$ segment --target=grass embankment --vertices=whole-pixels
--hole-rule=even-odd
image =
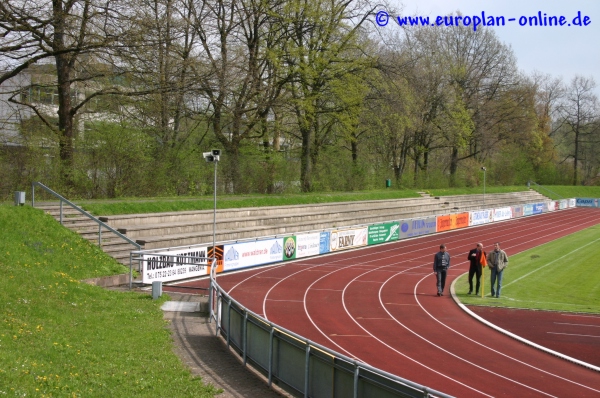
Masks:
[[[217,208],[222,209],[232,208],[276,206],[357,201],[394,199],[420,197],[416,190],[387,189],[383,190],[352,192],[318,193],[275,195],[219,195],[217,201]],[[148,198],[142,199],[138,198],[97,201],[80,201],[81,205],[87,210],[97,215],[134,214],[195,210],[212,210],[214,206],[213,197],[209,195],[198,198]],[[425,191],[436,196],[482,193],[482,188],[457,188],[451,189]],[[501,193],[527,190],[525,186],[511,186],[509,187],[491,187],[486,189],[486,193]]]
[[[485,283],[484,298],[468,294],[468,276],[463,274],[457,281],[455,287],[458,296],[462,303],[469,305],[478,305],[592,313],[600,313],[600,287],[598,275],[598,258],[600,258],[600,224],[568,236],[510,257],[508,266],[504,272],[501,295],[499,299],[490,297],[490,272],[487,267],[484,272]]]
[[[159,307],[162,301],[153,301],[149,296],[131,292],[114,292],[79,282],[83,279],[126,272],[125,268],[106,255],[101,250],[60,225],[49,216],[28,206],[19,207],[1,205],[0,210],[0,355],[0,396],[43,396],[130,397],[134,396],[165,397],[213,396],[214,390],[203,385],[199,378],[194,378],[175,355],[169,330]]]
[[[600,186],[545,186],[541,188],[537,186],[532,186],[532,188],[536,190],[542,194],[552,199],[571,198],[600,198]]]

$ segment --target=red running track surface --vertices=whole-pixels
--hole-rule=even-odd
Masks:
[[[600,374],[519,342],[484,325],[462,311],[447,293],[454,279],[468,270],[467,253],[478,242],[482,242],[486,251],[492,250],[493,242],[498,241],[509,256],[600,223],[600,210],[578,208],[460,230],[281,264],[274,266],[218,276],[218,283],[238,301],[269,320],[334,350],[396,375],[456,396],[521,397],[600,397]],[[442,298],[436,295],[435,276],[432,272],[432,259],[440,244],[444,242],[453,258],[446,283],[446,294]],[[207,282],[199,281],[185,284],[199,286]]]

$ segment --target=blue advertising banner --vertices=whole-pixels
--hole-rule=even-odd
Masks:
[[[329,253],[330,249],[330,232],[321,232],[320,235],[320,243],[319,254]]]
[[[403,220],[401,221],[399,239],[401,239],[418,236],[420,235],[436,233],[437,224],[435,216],[419,219]]]
[[[547,204],[543,203],[535,203],[537,204],[533,204],[533,213],[531,214],[541,214],[545,211],[547,211],[547,207],[544,206]]]
[[[529,216],[535,214],[533,213],[534,205],[532,204],[527,204],[523,206],[523,215],[525,216]]]
[[[600,207],[599,204],[599,199],[597,198],[576,198],[576,206],[579,207]]]

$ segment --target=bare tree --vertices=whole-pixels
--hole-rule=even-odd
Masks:
[[[36,65],[43,65],[53,62],[55,79],[45,85],[56,90],[58,99],[58,122],[54,123],[49,115],[37,104],[21,97],[19,92],[15,92],[10,101],[31,108],[42,121],[57,133],[60,150],[60,158],[64,166],[63,177],[68,184],[71,180],[73,157],[73,140],[75,132],[75,116],[95,96],[120,91],[111,85],[99,87],[92,82],[115,72],[107,63],[102,66],[102,57],[106,54],[127,25],[121,18],[123,14],[123,5],[120,1],[74,0],[55,0],[51,2],[40,0],[6,0],[0,3],[0,68],[3,72],[0,76],[0,83],[29,69]]]
[[[580,183],[579,171],[581,160],[581,152],[583,144],[600,142],[597,122],[600,112],[597,96],[593,93],[597,85],[592,77],[574,76],[566,90],[564,99],[560,107],[560,115],[558,121],[564,138],[569,149],[569,152],[565,158],[573,158],[573,172],[572,182],[575,186]]]

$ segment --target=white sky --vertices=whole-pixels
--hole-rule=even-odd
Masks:
[[[548,15],[565,16],[570,23],[580,10],[582,16],[588,15],[592,22],[587,26],[570,26],[522,27],[516,22],[507,22],[505,26],[493,28],[502,42],[511,46],[517,58],[519,70],[530,75],[534,70],[557,77],[562,77],[567,84],[575,75],[593,76],[597,86],[595,92],[600,98],[600,0],[424,0],[389,0],[395,5],[403,10],[402,14],[408,16],[420,15],[434,17],[451,13],[460,10],[464,16],[481,16],[482,11],[487,15],[502,16],[519,19],[520,16],[534,16],[540,11]],[[394,26],[390,23],[388,29]]]

